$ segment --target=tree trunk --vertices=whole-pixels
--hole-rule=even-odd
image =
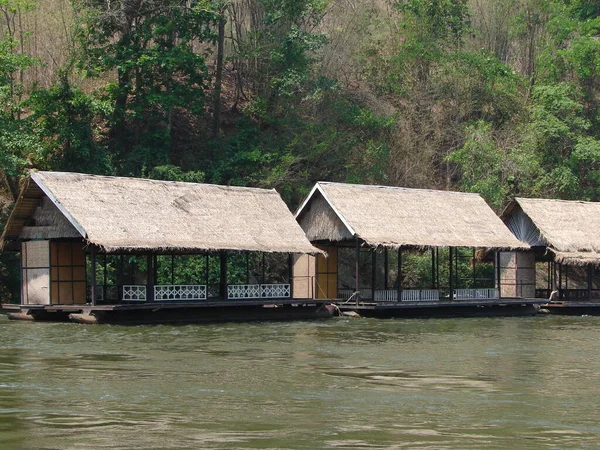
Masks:
[[[218,38],[217,59],[215,81],[213,116],[213,137],[217,137],[219,132],[221,119],[221,98],[222,78],[224,43],[225,17],[222,14],[218,26]]]

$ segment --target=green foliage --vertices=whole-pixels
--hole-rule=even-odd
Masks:
[[[214,25],[219,17],[210,8],[210,2],[194,2],[189,6],[176,0],[162,1],[146,1],[133,8],[127,1],[117,1],[111,4],[98,0],[81,0],[76,3],[79,9],[81,23],[78,30],[78,37],[82,50],[80,66],[90,76],[98,76],[116,70],[117,82],[106,85],[106,93],[112,104],[112,114],[110,119],[109,146],[116,169],[119,173],[139,175],[143,167],[152,167],[171,163],[173,111],[181,109],[196,115],[203,114],[210,77],[205,61],[207,53],[198,53],[193,46],[199,43],[213,43],[215,38]]]
[[[504,151],[495,144],[492,135],[492,128],[490,123],[480,121],[473,125],[468,127],[466,131],[467,137],[464,145],[449,156],[448,160],[458,165],[461,170],[460,188],[466,191],[480,193],[489,204],[497,209],[501,207],[508,195],[508,187],[505,181],[504,158]]]
[[[71,86],[65,73],[58,84],[48,89],[35,90],[25,104],[33,112],[29,118],[35,131],[42,148],[39,157],[39,165],[44,168],[50,168],[56,170],[103,174],[108,174],[112,172],[111,165],[105,147],[99,143],[96,121],[106,114],[108,107],[104,102],[96,100],[92,95],[84,94],[81,90]]]
[[[469,30],[468,26],[469,22],[469,12],[466,0],[400,0],[395,3],[397,8],[407,16],[405,26],[410,26],[417,32],[417,36],[423,41],[431,39],[438,41],[449,39],[457,43],[461,41],[464,34]]]
[[[17,74],[21,71],[27,70],[35,64],[36,60],[24,54],[17,52],[18,41],[9,36],[0,36],[0,170],[7,176],[16,177],[21,174],[30,156],[39,150],[39,143],[26,121],[21,120],[21,110],[22,106],[19,100],[23,93],[23,85],[18,80]]]
[[[198,171],[191,171],[185,172],[179,167],[171,165],[165,165],[163,166],[157,166],[151,169],[147,174],[147,178],[161,180],[186,182],[201,183],[205,181],[205,173]]]

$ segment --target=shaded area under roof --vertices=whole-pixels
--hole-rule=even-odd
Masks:
[[[275,190],[223,186],[58,172],[32,172],[27,180],[2,236],[3,244],[17,241],[23,228],[44,195],[48,196],[84,239],[108,252],[124,251],[198,251],[229,250],[294,253],[316,253],[320,251],[310,244],[280,196]]]
[[[295,215],[311,241],[324,239],[335,240],[335,236],[355,236],[374,246],[400,247],[404,246],[423,247],[480,247],[500,249],[511,249],[528,248],[528,245],[516,239],[496,214],[478,194],[394,187],[357,185],[325,182],[319,182]],[[333,229],[332,211],[343,225],[344,231],[328,232],[325,222],[329,221],[329,227]],[[323,209],[319,204],[321,198],[327,202],[330,211],[311,211],[313,201],[316,209]]]

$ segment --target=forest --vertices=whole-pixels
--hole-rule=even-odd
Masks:
[[[65,171],[276,188],[294,210],[315,181],[322,180],[479,192],[498,213],[515,195],[600,201],[600,2],[594,0],[11,0],[0,0],[0,230],[7,218],[24,174],[30,169]],[[18,263],[11,254],[0,255],[0,298],[18,279]]]

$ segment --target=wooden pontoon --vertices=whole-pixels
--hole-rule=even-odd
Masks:
[[[380,186],[372,186],[319,182],[314,187],[295,215],[310,241],[330,256],[305,256],[297,258],[293,273],[300,275],[314,274],[316,298],[333,300],[343,310],[354,310],[363,315],[379,316],[450,315],[459,316],[509,314],[534,314],[536,302],[533,294],[518,289],[514,261],[514,250],[527,249],[528,245],[516,239],[480,196],[476,194]]]
[[[22,296],[20,305],[4,305],[5,309],[13,309],[11,317],[44,320],[72,320],[85,323],[100,322],[129,323],[188,322],[223,320],[317,318],[325,301],[294,295],[291,269],[292,256],[296,254],[313,254],[321,252],[311,245],[276,191],[272,190],[52,172],[32,172],[26,181],[2,235],[2,250],[21,251]]]
[[[544,311],[560,314],[600,314],[600,241],[597,230],[600,226],[600,203],[594,202],[517,198],[505,210],[502,217],[508,227],[519,240],[526,242],[531,246],[531,250],[518,256],[522,258],[534,258],[535,264],[534,288],[536,297],[548,301]]]

